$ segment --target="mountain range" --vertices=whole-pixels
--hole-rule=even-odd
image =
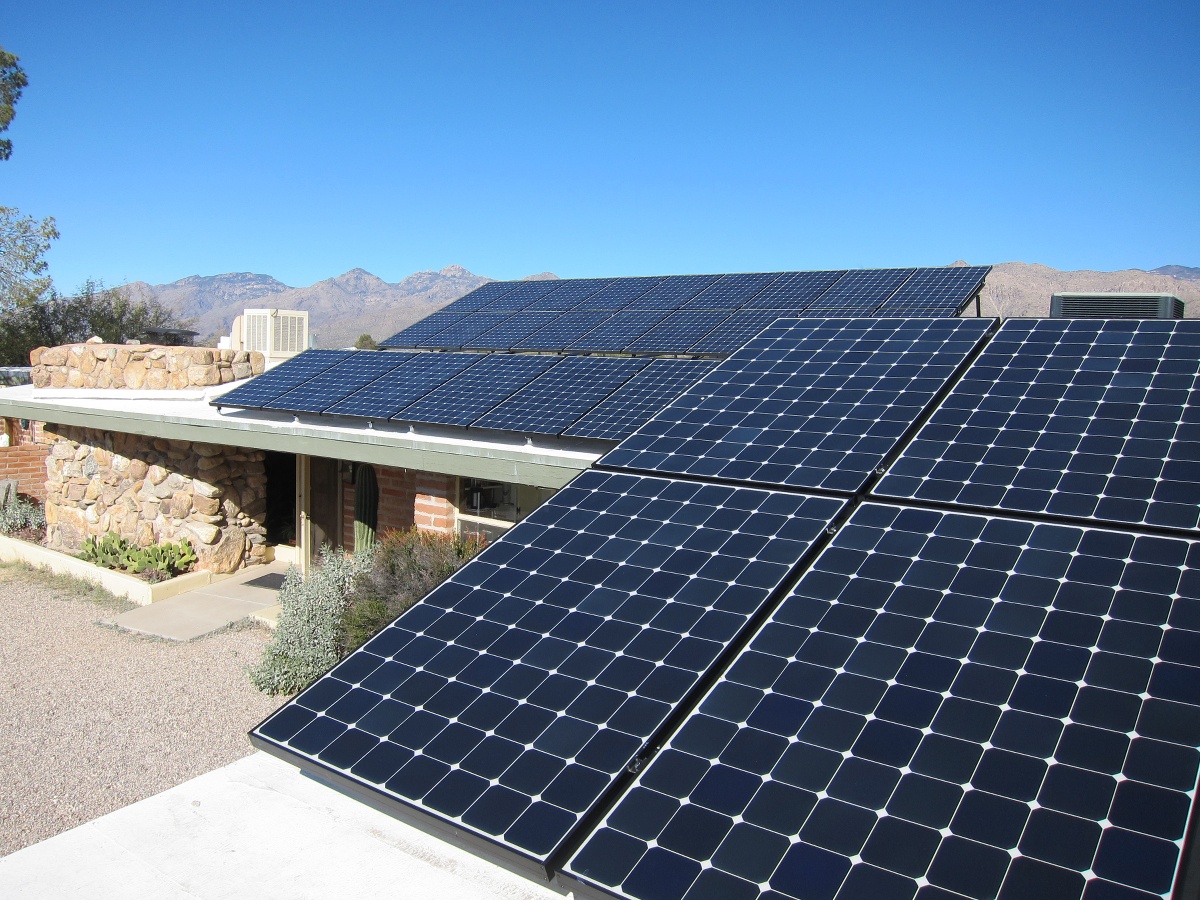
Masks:
[[[245,309],[262,307],[307,310],[317,347],[349,347],[364,332],[379,341],[493,279],[473,273],[457,264],[439,270],[418,272],[392,284],[360,268],[306,287],[292,287],[268,275],[245,273],[187,277],[168,284],[134,282],[126,286],[135,296],[154,297],[192,321],[202,338],[228,334],[233,318]],[[1171,265],[1148,271],[1134,269],[1112,272],[1083,270],[1063,271],[1037,264],[1011,262],[994,265],[981,296],[981,310],[984,315],[1047,316],[1051,294],[1058,291],[1171,293],[1185,300],[1188,317],[1200,316],[1200,268]],[[553,272],[526,276],[530,280],[555,279]]]

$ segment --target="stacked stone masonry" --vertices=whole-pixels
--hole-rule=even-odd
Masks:
[[[37,388],[77,388],[155,390],[199,388],[220,385],[261,374],[265,368],[262,353],[189,347],[169,347],[154,345],[121,345],[97,343],[82,343],[50,348],[39,348],[31,351],[32,383]]]
[[[232,572],[244,565],[266,561],[266,477],[263,452],[181,440],[160,439],[67,426],[46,425],[46,438],[51,441],[46,466],[46,512],[50,547],[76,553],[86,538],[114,532],[141,546],[189,539],[199,558],[198,568],[218,573]]]

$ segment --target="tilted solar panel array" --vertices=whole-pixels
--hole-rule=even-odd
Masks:
[[[475,849],[529,873],[555,874],[579,896],[693,900],[705,898],[1074,898],[1108,900],[1184,895],[1184,860],[1200,765],[1200,566],[1190,465],[1195,461],[1197,322],[1006,323],[992,336],[973,323],[873,321],[850,333],[844,323],[784,322],[708,375],[708,384],[731,384],[737,371],[752,409],[790,377],[828,404],[856,392],[857,353],[886,355],[907,340],[910,355],[940,332],[948,357],[940,391],[921,385],[929,367],[908,357],[913,399],[900,435],[865,452],[876,462],[866,477],[847,451],[845,484],[761,487],[732,482],[741,471],[646,474],[620,469],[622,446],[254,732],[256,744],[428,828],[476,836]],[[925,482],[904,467],[915,450],[939,440],[938,457],[976,466],[958,484],[1014,485],[1009,457],[976,459],[977,428],[994,427],[993,415],[1042,415],[988,437],[994,451],[1007,433],[1058,435],[1082,424],[1075,401],[1093,404],[1087,422],[1126,422],[1101,492],[1111,489],[1123,458],[1136,461],[1119,476],[1165,485],[1161,499],[1142,490],[1138,516],[1123,505],[1018,508],[948,492],[907,499],[913,484],[951,484],[947,472]],[[835,417],[801,414],[791,426],[814,446],[838,429]],[[694,406],[692,424],[721,429],[736,396],[726,404]],[[895,384],[879,379],[863,385],[856,406],[896,395]],[[1161,472],[1144,469],[1152,441],[1166,441]],[[779,449],[765,430],[745,437],[750,448]],[[787,375],[776,365],[783,344],[792,356]],[[990,378],[1000,387],[978,399],[977,386]],[[1006,371],[1055,373],[1022,381]]]
[[[779,311],[771,319],[756,318],[764,324],[782,316],[899,315],[954,316],[980,291],[989,267],[961,267],[677,276],[646,278],[490,283],[440,311],[436,322],[421,321],[382,342],[389,348],[454,350],[466,347],[504,351],[528,349],[569,349],[574,352],[601,352],[727,354],[757,332],[746,332],[748,318],[738,313],[754,310]],[[537,338],[545,330],[567,336],[584,321],[579,313],[608,313],[573,335],[565,348],[555,338],[548,347]],[[475,295],[487,288],[483,301]]]

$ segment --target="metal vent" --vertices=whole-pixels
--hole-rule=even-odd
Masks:
[[[1178,297],[1167,294],[1110,293],[1106,294],[1056,293],[1051,296],[1051,318],[1082,318],[1103,319],[1114,318],[1137,319],[1180,319],[1184,317],[1184,304]]]

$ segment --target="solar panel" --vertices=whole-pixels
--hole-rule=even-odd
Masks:
[[[660,359],[653,361],[637,375],[564,431],[563,435],[608,440],[620,440],[630,434],[713,369],[717,363],[704,360],[672,359]]]
[[[743,652],[568,864],[570,874],[619,897],[667,900],[772,896],[822,900],[857,898],[996,898],[1000,900],[1145,898],[1171,895],[1195,793],[1200,743],[1200,547],[1194,541],[870,504],[860,507]]]
[[[587,298],[584,307],[591,310],[617,310],[623,308],[629,303],[640,297],[665,280],[667,276],[624,278],[616,279],[612,284]]]
[[[780,277],[780,273],[745,273],[726,275],[686,303],[684,309],[712,309],[735,310],[751,299],[755,295]]]
[[[798,312],[820,296],[847,273],[840,271],[812,271],[810,272],[789,272],[780,274],[776,280],[745,302],[744,308],[763,308],[768,309],[789,308]]]
[[[719,327],[731,314],[726,309],[683,309],[670,314],[643,335],[629,344],[624,350],[635,353],[656,352],[682,353]]]
[[[496,312],[509,311],[516,311],[532,307],[541,298],[562,286],[562,281],[555,279],[540,281],[528,281],[518,282],[512,289],[501,296],[487,306],[487,310]]]
[[[414,355],[410,353],[392,352],[362,351],[351,355],[290,391],[273,400],[263,404],[263,408],[301,412],[321,412],[366,386],[381,376],[398,367]]]
[[[574,356],[568,357],[471,424],[471,426],[504,430],[557,434],[610,395],[615,390],[648,365],[651,360],[623,358]]]
[[[212,405],[224,407],[262,408],[264,404],[271,401],[324,371],[354,353],[354,351],[328,350],[308,350],[251,379],[245,384],[235,388],[212,401]]]
[[[720,365],[705,378],[599,461],[603,466],[699,476],[765,484],[854,492],[861,488],[995,324],[989,319],[874,320],[870,318],[869,319],[781,320]]]
[[[471,313],[458,322],[429,337],[416,343],[416,347],[435,349],[443,348],[453,350],[460,349],[475,338],[498,326],[514,315],[511,311],[498,312],[485,311]]]
[[[1195,402],[1200,385],[1200,321],[1116,320],[1009,319],[876,488],[880,495],[1128,524],[1196,530],[1200,516],[1200,405]]]
[[[550,356],[516,356],[504,354],[489,355],[416,401],[393,414],[392,419],[411,422],[466,426],[484,414],[560,362],[564,357]]]
[[[391,371],[326,409],[325,414],[341,415],[380,419],[386,419],[484,358],[482,354],[452,353],[419,353]]]
[[[609,310],[577,309],[563,313],[538,331],[523,338],[513,349],[523,350],[562,351],[582,335],[599,326],[614,314]]]
[[[572,309],[584,302],[587,298],[613,283],[617,279],[607,278],[594,278],[590,279],[572,279],[559,282],[560,286],[550,293],[540,296],[531,308],[564,311]]]
[[[508,865],[547,877],[547,864],[592,805],[603,795],[844,506],[836,499],[591,471],[585,472],[419,603],[253,731],[255,745],[373,799],[390,813],[477,840],[485,852],[501,855]]]
[[[427,316],[381,342],[380,347],[389,347],[404,348],[420,346],[420,342],[431,338],[446,328],[464,320],[468,313],[443,309]]]
[[[911,315],[916,310],[942,309],[951,314],[955,313],[982,288],[984,280],[990,270],[989,266],[975,267],[961,266],[957,267],[929,268],[919,269],[877,310],[875,314],[902,315],[906,309]]]
[[[797,312],[781,309],[742,309],[732,313],[714,329],[691,346],[688,352],[699,353],[711,353],[727,355],[740,348],[778,319],[793,317]]]
[[[619,352],[669,315],[669,310],[621,310],[572,342],[567,349],[603,352]]]
[[[525,310],[514,314],[496,326],[464,343],[464,348],[508,350],[516,347],[531,334],[535,334],[560,316],[561,312],[549,311],[535,311]]]
[[[677,309],[718,280],[721,275],[689,275],[687,276],[669,276],[654,288],[628,304],[625,308],[630,310]]]
[[[489,282],[484,284],[455,301],[446,309],[458,314],[464,314],[477,311],[482,309],[492,302],[510,291],[522,282]]]
[[[835,314],[852,314],[856,312],[868,314],[889,298],[913,273],[915,269],[877,269],[873,270],[850,270],[825,292],[806,307],[810,315],[822,310],[833,310]]]

